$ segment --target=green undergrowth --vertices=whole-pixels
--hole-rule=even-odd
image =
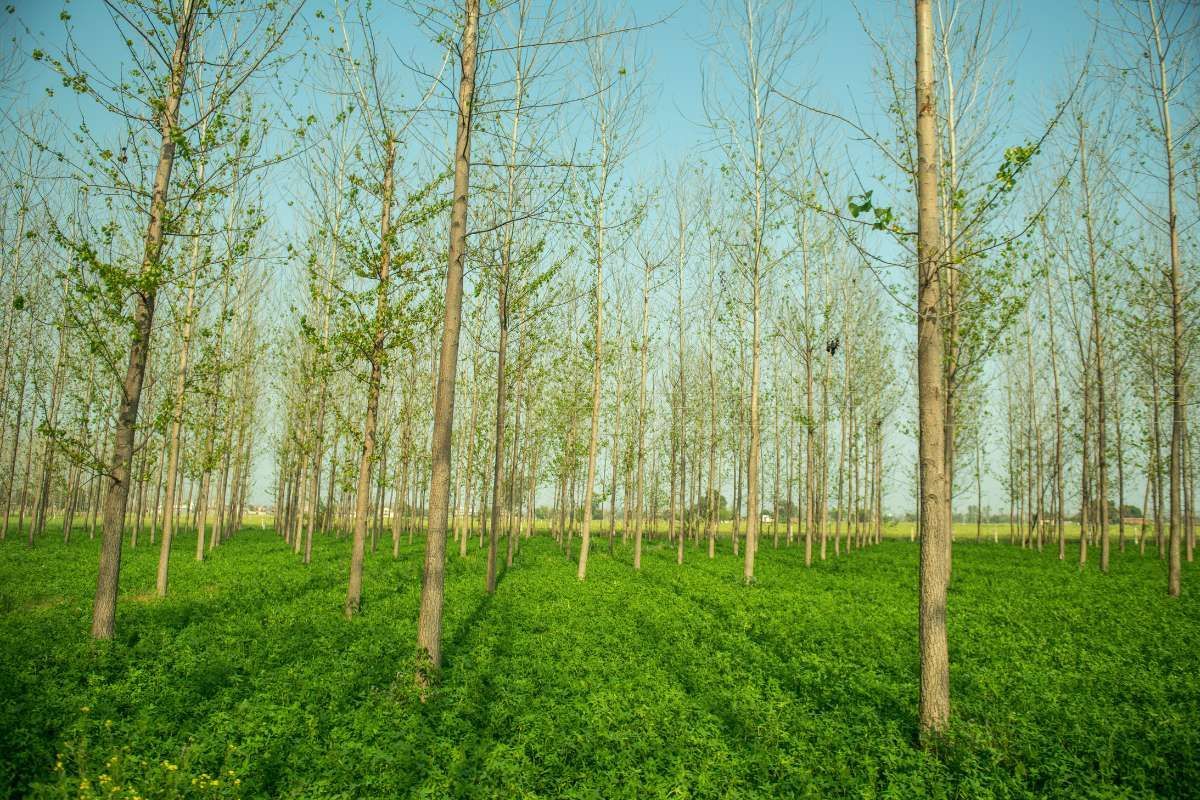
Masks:
[[[342,617],[349,543],[321,537],[307,568],[269,531],[246,530],[198,564],[184,535],[173,554],[170,598],[154,598],[155,547],[126,548],[116,640],[97,644],[87,638],[98,545],[81,537],[67,546],[50,535],[31,551],[17,541],[0,542],[0,796],[66,797],[427,798],[915,798],[1186,798],[1200,795],[1200,591],[1186,570],[1184,598],[1166,598],[1164,568],[1157,559],[1115,554],[1109,576],[1005,545],[957,544],[949,607],[954,728],[929,752],[916,748],[916,546],[899,540],[805,569],[800,549],[760,550],[757,585],[740,585],[740,561],[726,552],[713,561],[689,547],[683,569],[675,566],[673,549],[650,544],[641,575],[631,571],[629,548],[596,545],[585,584],[549,538],[528,540],[492,598],[483,594],[483,555],[449,556],[443,669],[434,694],[421,704],[411,681],[422,543],[367,555],[363,612],[351,622]]]

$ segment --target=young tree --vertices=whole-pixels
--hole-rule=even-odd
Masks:
[[[779,188],[786,160],[788,138],[794,133],[791,109],[783,103],[787,70],[809,38],[805,19],[791,2],[769,11],[757,2],[725,3],[710,7],[714,25],[721,34],[713,55],[728,83],[713,81],[718,90],[705,98],[705,110],[728,167],[731,188],[737,198],[739,223],[727,246],[728,255],[745,284],[744,302],[750,321],[749,446],[747,457],[747,510],[742,581],[752,584],[760,518],[761,415],[760,403],[764,289],[784,250],[774,240],[781,201]],[[744,108],[744,117],[728,112],[729,108]]]
[[[604,330],[605,266],[612,244],[609,238],[612,228],[628,224],[628,220],[613,220],[609,215],[618,187],[618,170],[630,151],[629,145],[636,139],[642,112],[640,100],[640,70],[627,68],[626,64],[632,56],[628,42],[606,30],[607,21],[599,14],[593,21],[585,45],[590,99],[588,105],[593,129],[592,168],[586,171],[586,235],[594,271],[592,363],[592,401],[587,470],[584,486],[580,548],[576,578],[586,580],[590,543],[600,425]]]
[[[461,42],[458,51],[461,72],[457,97],[457,126],[453,162],[453,186],[443,324],[435,394],[430,488],[428,502],[428,523],[416,641],[423,661],[417,668],[417,682],[423,687],[427,686],[441,663],[441,629],[444,591],[445,542],[449,510],[451,446],[455,387],[462,311],[463,265],[466,253],[467,218],[471,160],[471,138],[480,18],[479,0],[465,0]]]
[[[1191,3],[1174,0],[1125,0],[1118,5],[1119,19],[1115,32],[1128,42],[1131,64],[1122,65],[1122,73],[1136,74],[1143,99],[1153,109],[1146,119],[1162,150],[1161,173],[1156,176],[1165,190],[1165,209],[1153,209],[1134,192],[1126,193],[1152,223],[1166,234],[1167,258],[1166,282],[1169,294],[1171,329],[1171,426],[1168,462],[1169,518],[1168,595],[1178,597],[1181,591],[1181,545],[1184,534],[1181,502],[1184,490],[1183,462],[1186,431],[1186,349],[1184,298],[1187,293],[1181,264],[1178,201],[1177,141],[1172,125],[1172,103],[1193,83],[1197,65],[1196,39],[1200,26]],[[1185,131],[1185,138],[1194,133],[1197,126],[1193,125]]]
[[[94,70],[94,59],[69,35],[64,49],[51,53],[37,48],[33,57],[47,62],[69,88],[92,101],[123,124],[119,147],[102,147],[84,124],[77,140],[86,151],[80,158],[60,153],[75,170],[81,183],[113,187],[111,197],[145,197],[146,222],[135,269],[102,260],[93,243],[59,230],[59,241],[96,276],[99,286],[91,285],[89,298],[101,293],[126,332],[125,369],[120,379],[103,513],[104,529],[93,612],[92,635],[100,640],[113,637],[123,529],[132,481],[135,434],[153,334],[158,293],[172,274],[165,241],[175,230],[177,214],[187,203],[215,190],[211,182],[172,180],[182,143],[185,157],[192,152],[187,141],[201,125],[227,109],[254,74],[270,66],[269,58],[278,51],[299,8],[275,5],[231,11],[188,0],[175,5],[149,0],[130,0],[128,8],[108,7],[110,19],[137,68],[116,78]],[[192,56],[209,42],[213,49],[197,58],[213,66],[207,84],[193,87],[198,94],[220,84],[220,103],[200,111],[192,104],[190,121],[180,117]],[[135,174],[147,154],[138,150],[154,146],[152,177]],[[70,32],[72,16],[65,12],[61,17]],[[125,317],[127,302],[133,310]]]

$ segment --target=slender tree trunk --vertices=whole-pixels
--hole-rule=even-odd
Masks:
[[[1149,515],[1149,504],[1151,501],[1150,489],[1153,482],[1148,470],[1145,482],[1143,497],[1141,523],[1139,527],[1138,538],[1137,543],[1140,556],[1144,556],[1145,548],[1145,541],[1147,533],[1147,522]]]
[[[1163,536],[1162,516],[1161,511],[1163,506],[1162,475],[1162,461],[1161,446],[1162,438],[1160,416],[1161,400],[1157,364],[1157,353],[1152,350],[1150,372],[1152,393],[1151,430],[1153,440],[1152,447],[1152,470],[1154,486],[1154,527],[1157,552],[1159,559],[1165,558],[1165,542]]]
[[[1080,571],[1086,566],[1090,526],[1090,507],[1091,503],[1090,488],[1090,469],[1091,403],[1090,399],[1091,391],[1088,359],[1084,359],[1083,368],[1084,369],[1082,407],[1081,470],[1080,468],[1081,496],[1079,555],[1078,563]]]
[[[641,339],[639,349],[640,367],[637,430],[635,520],[633,567],[635,571],[640,571],[645,522],[645,475],[646,401],[649,338],[648,331],[651,267],[647,261],[644,266],[642,293]]]
[[[942,339],[938,318],[941,305],[939,276],[940,265],[937,199],[938,167],[936,160],[936,109],[932,63],[933,38],[930,0],[915,0],[916,34],[916,102],[918,233],[918,332],[917,351],[920,440],[922,535],[920,549],[919,594],[920,682],[919,723],[923,735],[943,733],[949,725],[949,663],[946,630],[946,598],[949,575],[949,529],[945,513],[946,488]]]
[[[408,488],[410,471],[413,467],[407,430],[401,440],[403,450],[402,461],[397,470],[394,491],[394,498],[391,523],[393,542],[392,554],[394,559],[398,559]],[[467,536],[464,531],[463,540]]]
[[[829,400],[828,395],[831,365],[833,355],[830,353],[827,359],[822,382],[822,409],[820,459],[821,472],[819,477],[818,490],[820,503],[819,518],[820,557],[822,561],[826,560],[827,554],[827,536],[829,503],[828,478],[829,456],[828,452],[829,440],[828,430],[829,426]],[[838,545],[835,537],[835,556],[838,552]],[[806,557],[806,564],[810,561]]]
[[[1120,395],[1121,387],[1120,377],[1118,375],[1114,395],[1114,419],[1116,439],[1117,492],[1118,532],[1119,551],[1124,553],[1126,544],[1125,519],[1125,495],[1124,464],[1125,456],[1123,448],[1122,423],[1122,403]]]
[[[708,357],[708,364],[710,396],[710,418],[707,496],[708,519],[707,523],[708,557],[711,559],[715,558],[715,546],[719,517],[719,505],[717,501],[716,461],[717,441],[717,398],[716,377],[713,362],[712,343],[710,338]]]
[[[514,400],[513,444],[506,493],[506,511],[507,523],[505,527],[506,543],[506,566],[511,567],[513,562],[515,537],[514,530],[514,514],[513,505],[518,483],[518,466],[524,453],[521,448],[522,397],[523,381],[520,367],[518,367],[516,378],[516,390]],[[520,351],[518,347],[518,364],[520,364]]]
[[[686,519],[687,508],[686,493],[686,459],[684,435],[686,423],[684,419],[683,388],[680,387],[679,395],[680,401],[677,422],[677,431],[674,445],[678,460],[677,482],[673,479],[673,483],[677,483],[678,493],[679,527],[675,529],[676,511],[676,504],[672,501],[671,519],[674,539],[677,551],[676,555],[677,565],[682,565],[684,554],[683,548],[687,530]]]
[[[467,518],[459,542],[459,558],[465,558],[467,554],[467,542],[471,532],[471,520],[473,520],[474,484],[473,478],[475,467],[474,463],[476,450],[476,428],[478,416],[479,395],[478,386],[478,368],[476,364],[471,385],[471,411],[470,422],[467,434],[467,454],[465,475],[466,493],[466,512]]]
[[[1183,451],[1186,421],[1185,337],[1183,299],[1184,290],[1181,271],[1176,193],[1176,176],[1169,90],[1166,71],[1167,56],[1161,37],[1161,15],[1153,0],[1147,0],[1153,36],[1158,77],[1157,90],[1167,181],[1167,217],[1170,267],[1169,274],[1172,332],[1172,421],[1168,467],[1169,479],[1169,520],[1168,595],[1175,597],[1181,594],[1181,541],[1184,534],[1181,516],[1181,497],[1183,490]]]
[[[673,401],[672,404],[672,418],[670,439],[671,443],[669,477],[670,483],[668,505],[668,542],[674,544],[676,536],[676,504],[678,476],[677,468],[679,463],[678,454],[679,449],[678,430],[678,415]]]
[[[678,410],[676,444],[679,455],[679,481],[681,508],[683,524],[677,544],[677,565],[682,565],[684,558],[683,540],[687,525],[687,506],[684,488],[686,484],[686,451],[687,439],[686,435],[687,389],[685,370],[685,310],[683,296],[683,290],[686,262],[686,223],[682,199],[677,192],[676,199],[677,221],[677,304],[678,326],[677,332],[678,352]]]
[[[847,460],[847,451],[849,440],[849,359],[847,355],[845,368],[846,374],[843,380],[843,393],[839,421],[839,434],[840,438],[837,474],[837,500],[838,506],[835,518],[834,537],[835,557],[841,554],[842,523],[846,507],[845,488],[845,468]],[[847,518],[847,531],[849,526],[849,522]]]
[[[805,468],[804,500],[805,510],[804,534],[805,566],[812,566],[814,512],[814,470],[816,461],[814,450],[815,421],[814,416],[814,389],[813,360],[815,353],[810,301],[810,270],[808,256],[807,215],[802,217],[801,232],[801,254],[804,327],[805,411],[804,430],[805,452],[804,460]],[[825,559],[824,535],[821,539],[821,559]]]
[[[1065,560],[1065,531],[1063,510],[1065,498],[1063,468],[1063,441],[1062,408],[1060,392],[1057,356],[1057,345],[1054,332],[1055,306],[1051,291],[1051,276],[1048,269],[1046,273],[1045,290],[1047,309],[1050,359],[1053,391],[1052,396],[1054,408],[1055,432],[1055,453],[1054,460],[1055,482],[1055,521],[1059,561]]]
[[[747,511],[743,573],[743,582],[748,585],[754,582],[754,568],[760,520],[759,495],[759,481],[761,434],[759,403],[761,347],[761,281],[759,253],[755,253],[752,293],[752,328],[749,450],[747,464]],[[756,223],[761,222],[761,209],[756,214]],[[760,226],[756,224],[756,237],[762,234]],[[761,251],[761,242],[756,242],[757,249]],[[761,206],[761,201],[757,201],[755,206]]]
[[[602,188],[597,212],[596,235],[596,264],[594,290],[594,301],[595,305],[592,382],[591,427],[589,442],[587,476],[584,490],[580,553],[578,559],[577,578],[581,581],[585,579],[589,554],[593,499],[599,432],[602,368],[603,334],[603,283],[605,204],[604,191]],[[602,165],[601,187],[605,185],[605,169]]]
[[[742,501],[742,490],[744,474],[743,462],[743,430],[741,409],[739,400],[736,447],[734,453],[734,488],[733,509],[731,525],[731,548],[735,557],[739,554],[740,520]]]
[[[975,474],[976,494],[977,498],[975,519],[976,525],[976,534],[975,541],[977,545],[982,542],[982,461],[981,457],[982,453],[982,435],[977,433],[975,445]]]
[[[465,256],[470,164],[470,145],[478,38],[479,0],[465,0],[465,22],[461,46],[461,75],[458,96],[458,116],[454,163],[454,182],[443,328],[435,399],[429,506],[429,530],[427,534],[417,632],[417,644],[426,662],[418,667],[416,678],[421,687],[426,687],[441,664],[441,638],[444,579],[446,525],[448,511],[454,396],[461,322],[463,279],[463,264]]]
[[[507,406],[506,363],[508,331],[507,291],[508,269],[507,260],[502,257],[502,269],[499,292],[499,333],[496,374],[496,400],[494,434],[494,457],[491,496],[492,500],[488,540],[486,579],[486,592],[493,595],[496,587],[496,552],[502,500],[501,489],[503,475],[505,426]]]
[[[773,431],[773,440],[774,468],[772,494],[772,545],[773,549],[778,549],[779,541],[779,520],[780,512],[779,507],[781,462],[780,445],[781,441],[779,423],[779,386],[777,370],[777,357],[773,357],[772,417]]]
[[[622,391],[620,376],[618,371],[614,389],[616,409],[613,432],[611,455],[611,485],[609,503],[608,551],[610,556],[614,555],[616,527],[616,505],[618,478],[618,470],[620,459],[618,455],[621,429]]]
[[[363,443],[359,462],[352,550],[348,588],[344,611],[346,617],[350,618],[358,612],[361,603],[363,562],[372,484],[371,477],[375,446],[382,366],[384,360],[387,331],[389,278],[390,274],[391,212],[394,190],[393,176],[396,141],[390,131],[386,138],[381,224],[380,264],[376,292],[376,313],[370,353],[370,372],[367,387],[366,409],[363,430]]]
[[[1091,210],[1091,195],[1088,181],[1086,140],[1082,122],[1080,122],[1078,136],[1081,186],[1084,198],[1084,209],[1083,213],[1088,247],[1091,311],[1091,334],[1095,349],[1095,367],[1097,410],[1097,487],[1098,505],[1097,516],[1100,541],[1100,571],[1107,574],[1109,565],[1108,501],[1107,488],[1107,444],[1106,393],[1104,367],[1105,353],[1100,320],[1100,290],[1097,264],[1098,260]]]
[[[143,447],[135,469],[136,495],[134,502],[134,523],[131,534],[130,546],[136,548],[138,539],[141,533],[144,516],[144,501],[146,481],[146,468],[148,456],[148,448]],[[33,535],[36,529],[36,517],[30,531],[31,543]]]

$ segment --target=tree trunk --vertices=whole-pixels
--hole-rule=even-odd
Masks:
[[[1114,419],[1116,439],[1117,473],[1117,491],[1118,531],[1119,551],[1123,553],[1126,545],[1125,518],[1125,502],[1124,457],[1122,429],[1122,403],[1120,393],[1122,387],[1119,374],[1114,391]]]
[[[760,252],[753,257],[754,265],[752,296],[752,328],[749,450],[747,468],[747,510],[743,572],[743,582],[748,585],[754,582],[754,565],[760,520],[759,497],[759,480],[761,427],[759,415],[759,403],[761,347],[761,295]],[[762,235],[760,224],[756,224],[756,238]],[[756,216],[756,223],[761,223],[761,211]],[[761,241],[757,241],[758,248],[761,252]]]
[[[496,587],[496,551],[502,499],[501,488],[503,476],[505,427],[507,398],[506,373],[506,362],[508,331],[507,291],[508,271],[507,258],[502,257],[502,268],[499,291],[499,336],[496,367],[496,400],[494,434],[494,458],[491,497],[492,501],[488,540],[486,579],[486,592],[493,595]]]
[[[949,575],[949,533],[945,509],[945,462],[942,334],[939,329],[940,293],[940,244],[937,203],[938,167],[935,155],[936,109],[931,52],[933,44],[930,0],[915,0],[916,36],[916,103],[918,234],[918,311],[917,352],[920,441],[922,534],[920,548],[919,593],[920,682],[919,723],[922,735],[942,734],[949,726],[949,663],[946,630],[946,598]]]
[[[1183,315],[1183,291],[1179,246],[1178,215],[1176,206],[1174,148],[1166,67],[1167,56],[1161,39],[1160,24],[1161,18],[1153,0],[1148,0],[1159,78],[1157,89],[1165,159],[1167,186],[1169,257],[1170,264],[1169,279],[1172,331],[1172,422],[1169,457],[1169,521],[1168,596],[1178,597],[1181,592],[1181,540],[1184,534],[1181,523],[1181,497],[1183,490],[1183,451],[1186,421],[1185,337]]]
[[[426,662],[418,666],[416,680],[425,688],[441,664],[441,636],[444,589],[445,546],[450,480],[451,448],[457,359],[460,335],[470,167],[470,146],[478,37],[479,0],[465,0],[465,22],[461,46],[461,75],[458,96],[458,114],[454,163],[454,187],[450,227],[446,295],[434,409],[429,506],[429,530],[426,541],[417,636],[417,644]]]
[[[362,576],[366,534],[371,500],[371,477],[374,454],[382,368],[387,334],[388,298],[390,270],[391,212],[394,190],[393,176],[396,141],[390,131],[386,138],[381,222],[381,242],[380,265],[376,290],[376,314],[370,354],[370,372],[367,387],[366,409],[363,430],[363,442],[359,462],[351,561],[348,588],[344,611],[346,617],[351,618],[360,608],[362,592]]]
[[[1065,532],[1063,508],[1065,498],[1063,468],[1063,434],[1062,415],[1057,356],[1057,345],[1054,331],[1055,305],[1052,297],[1050,273],[1048,269],[1046,275],[1045,288],[1049,334],[1049,346],[1053,393],[1055,428],[1055,454],[1054,459],[1055,481],[1055,521],[1059,561],[1065,560]]]
[[[595,304],[592,385],[591,422],[589,442],[587,475],[584,491],[580,549],[577,572],[577,577],[580,581],[585,580],[590,546],[590,534],[592,518],[592,510],[599,432],[602,369],[603,333],[603,281],[605,200],[602,189],[597,213],[596,236],[596,264],[594,290],[594,300]],[[605,183],[605,167],[601,166],[601,186]]]
[[[648,331],[651,267],[648,261],[644,263],[642,295],[641,338],[639,350],[640,364],[639,394],[638,405],[636,470],[637,476],[635,507],[636,507],[633,566],[635,571],[640,571],[645,519],[644,506],[645,471],[646,397],[649,340]]]
[[[611,485],[609,503],[608,551],[610,556],[614,555],[616,527],[616,505],[618,478],[620,433],[621,433],[622,389],[620,375],[618,371],[616,384],[614,390],[616,405],[616,411],[613,432],[611,455]]]
[[[1079,126],[1079,151],[1081,186],[1084,197],[1084,207],[1083,212],[1088,249],[1091,310],[1091,334],[1095,350],[1095,366],[1097,409],[1097,485],[1098,507],[1097,514],[1100,543],[1100,571],[1108,573],[1109,563],[1108,507],[1107,484],[1107,445],[1106,394],[1104,368],[1105,354],[1100,319],[1099,283],[1096,248],[1091,209],[1091,195],[1088,181],[1086,140],[1081,120]]]
[[[1154,526],[1157,554],[1160,559],[1165,558],[1165,545],[1162,528],[1162,461],[1161,446],[1162,438],[1160,417],[1161,399],[1155,348],[1151,353],[1150,361],[1151,393],[1151,403],[1152,467],[1152,472],[1154,487]]]
[[[713,365],[712,343],[710,338],[708,357],[708,366],[710,390],[710,427],[707,493],[708,501],[707,505],[708,513],[707,527],[708,555],[710,559],[715,558],[715,546],[717,531],[719,524],[719,504],[717,500],[716,460],[717,442],[717,395],[715,371]]]

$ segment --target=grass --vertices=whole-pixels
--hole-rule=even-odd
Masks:
[[[649,545],[642,574],[631,572],[627,547],[611,559],[598,543],[583,585],[551,539],[528,540],[492,598],[483,594],[483,554],[448,560],[444,668],[436,693],[422,705],[410,681],[422,545],[403,545],[398,562],[384,548],[367,558],[363,614],[349,623],[341,617],[349,554],[348,542],[321,537],[308,568],[300,564],[273,533],[247,528],[199,565],[189,535],[177,540],[169,599],[153,598],[156,547],[126,548],[116,640],[93,644],[87,636],[98,544],[81,537],[66,546],[52,534],[31,551],[15,541],[0,543],[0,796],[68,797],[511,798],[755,797],[1186,798],[1200,791],[1200,607],[1189,564],[1182,599],[1165,597],[1165,568],[1156,558],[1114,553],[1110,575],[1002,544],[957,545],[949,611],[955,727],[935,753],[916,749],[916,547],[900,539],[805,570],[800,549],[761,549],[755,587],[740,586],[740,562],[725,552],[712,562],[690,547],[682,570],[666,545]]]

